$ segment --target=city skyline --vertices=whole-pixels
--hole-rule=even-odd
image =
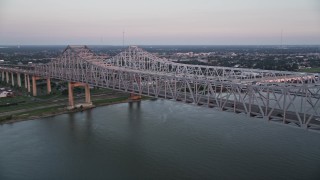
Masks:
[[[61,45],[65,44],[112,45],[122,45],[123,32],[125,32],[125,44],[154,45],[278,45],[282,43],[289,45],[320,45],[320,3],[315,0],[284,0],[280,1],[272,0],[267,2],[263,1],[245,0],[241,1],[221,0],[210,1],[206,0],[190,1],[186,2],[179,0],[173,2],[168,0],[156,1],[137,0],[133,2],[124,0],[120,1],[103,1],[99,0],[87,1],[79,1],[71,0],[67,2],[60,0],[53,1],[47,0],[31,0],[27,1],[17,0],[2,0],[0,4],[0,44],[7,45]]]

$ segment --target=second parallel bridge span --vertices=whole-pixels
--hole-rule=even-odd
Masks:
[[[0,69],[3,81],[5,77],[5,73],[13,73],[26,74],[39,77],[59,79],[71,82],[78,82],[94,86],[113,89],[143,95],[160,98],[171,99],[181,102],[190,103],[197,105],[211,107],[215,107],[221,110],[226,110],[238,113],[244,113],[250,116],[262,117],[267,120],[279,121],[285,124],[293,124],[300,127],[308,129],[320,130],[319,100],[320,96],[320,84],[317,74],[279,71],[221,67],[211,66],[189,65],[172,62],[166,59],[159,58],[135,46],[130,47],[116,56],[109,59],[104,59],[94,53],[86,46],[68,46],[60,56],[47,64],[15,67],[1,65]]]

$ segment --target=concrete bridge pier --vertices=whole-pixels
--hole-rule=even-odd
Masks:
[[[90,88],[88,84],[85,84],[85,102],[91,104],[92,105],[90,92]]]
[[[15,85],[14,80],[14,73],[12,71],[11,76],[12,82],[12,86],[14,86]]]
[[[130,93],[130,95],[129,99],[135,101],[141,100],[141,96],[134,93]]]
[[[66,108],[70,109],[74,109],[76,107],[81,107],[85,108],[88,107],[92,107],[91,97],[90,92],[90,88],[88,84],[79,82],[69,82],[68,85],[68,92],[69,106]],[[82,104],[75,105],[74,101],[74,97],[73,92],[74,87],[84,87],[85,89],[85,103],[80,103]]]
[[[37,96],[37,91],[36,80],[37,80],[40,78],[36,76],[32,76],[32,88],[33,96]]]
[[[306,129],[308,129],[308,124],[301,124],[301,128]]]
[[[21,87],[21,78],[20,73],[17,73],[17,81],[18,87]]]
[[[2,81],[5,81],[5,73],[6,72],[2,71]]]
[[[9,72],[6,72],[6,81],[8,85],[9,83]]]
[[[25,76],[27,77],[27,85],[28,93],[32,92],[31,91],[30,82],[30,76],[29,75]]]
[[[36,76],[32,76],[32,88],[33,96],[37,96],[37,86],[36,81],[42,79],[41,77]],[[50,78],[48,78],[46,79],[47,83],[47,94],[50,94],[51,92],[51,82]],[[29,75],[27,75],[28,88],[28,92],[30,92],[30,86]]]
[[[68,82],[68,96],[69,104],[68,109],[73,109],[74,107],[74,103],[73,90],[73,86],[71,82]]]
[[[51,82],[50,78],[47,78],[47,94],[50,94],[51,92]]]
[[[27,74],[24,74],[24,83],[26,90],[28,88],[27,85],[28,85],[27,82]]]

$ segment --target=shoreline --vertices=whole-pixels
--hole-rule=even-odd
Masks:
[[[93,107],[85,108],[81,109],[77,108],[70,110],[69,111],[66,107],[64,108],[60,112],[48,113],[44,113],[43,115],[31,116],[30,116],[26,118],[21,118],[16,117],[16,119],[4,120],[1,123],[0,121],[0,126],[7,124],[11,124],[24,121],[36,120],[36,119],[52,117],[64,114],[86,111],[90,109],[92,109],[98,107],[113,105],[117,104],[133,102],[139,102],[137,101],[133,101],[129,99],[125,100],[112,102],[101,103],[96,105],[91,106]],[[58,107],[57,105],[57,109],[59,109]],[[143,99],[139,100],[142,101]]]

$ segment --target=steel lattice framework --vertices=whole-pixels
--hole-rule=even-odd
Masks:
[[[221,67],[211,66],[189,65],[172,62],[166,59],[162,59],[135,46],[130,47],[116,56],[109,59],[104,59],[96,55],[87,46],[68,46],[61,55],[55,60],[49,63],[42,65],[34,65],[31,69],[6,67],[1,67],[0,70],[14,71],[63,80],[71,82],[80,82],[87,83],[94,86],[135,93],[141,95],[175,100],[177,101],[229,111],[246,114],[250,116],[260,117],[272,121],[282,122],[286,124],[292,124],[300,127],[320,130],[320,115],[319,113],[320,85],[317,74],[277,71]]]

